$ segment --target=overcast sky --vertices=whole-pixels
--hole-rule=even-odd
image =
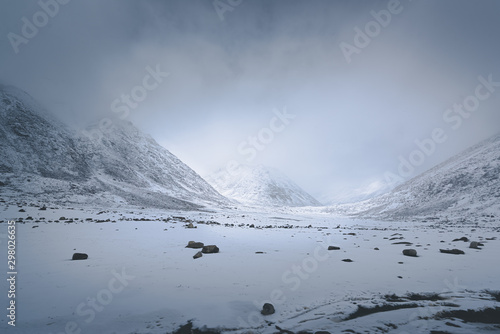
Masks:
[[[407,180],[481,140],[500,132],[500,87],[482,83],[477,77],[500,83],[500,1],[426,1],[422,0],[362,1],[220,0],[216,9],[212,0],[146,1],[72,1],[54,6],[55,0],[30,1],[0,0],[0,82],[24,89],[50,110],[78,126],[119,115],[130,120],[202,175],[225,166],[231,159],[248,164],[263,164],[278,168],[320,200],[376,189],[384,185],[387,171],[399,176],[400,157],[418,162],[412,172],[401,176]],[[435,128],[442,129],[434,152],[419,155],[416,140],[430,139]],[[465,103],[471,111],[447,112],[453,105]],[[126,103],[121,94],[133,94],[137,99]],[[275,118],[278,112],[290,114],[283,119]],[[159,71],[155,77],[147,77],[151,71]]]

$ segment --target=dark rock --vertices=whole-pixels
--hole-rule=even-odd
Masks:
[[[378,251],[379,249],[380,248],[376,247],[373,249]]]
[[[262,308],[261,313],[263,315],[270,315],[275,313],[275,309],[273,305],[269,303],[265,303],[263,306],[263,310]]]
[[[481,249],[480,246],[484,246],[485,245],[481,243],[476,241],[472,241],[470,244],[469,248],[477,249]]]
[[[451,254],[465,254],[465,252],[461,250],[457,249],[451,249],[453,250],[445,249],[440,249],[441,254],[442,253]]]
[[[417,257],[417,251],[414,249],[404,249],[403,251],[403,255],[407,256],[416,257]]]
[[[203,247],[202,252],[203,253],[207,254],[208,253],[217,253],[219,252],[219,248],[215,245],[208,245]]]
[[[184,226],[187,228],[197,228],[197,226],[194,226],[193,223],[190,223]]]
[[[187,246],[185,247],[188,248],[197,249],[202,248],[204,247],[204,243],[201,242],[189,241]]]
[[[193,257],[193,259],[201,258],[203,256],[202,251],[201,253],[200,251],[196,253]]]
[[[340,250],[340,247],[334,246],[330,246],[329,245],[328,250]]]
[[[464,236],[465,237],[463,237],[456,239],[452,240],[452,242],[460,241],[469,242],[469,239],[468,238]]]
[[[346,262],[353,262],[353,260],[349,259],[344,259],[341,261]]]
[[[74,253],[72,257],[72,260],[86,260],[88,257],[88,255],[84,253]]]
[[[404,245],[410,246],[413,244],[410,242],[402,241],[404,242],[395,242],[391,244],[396,245],[401,244]]]

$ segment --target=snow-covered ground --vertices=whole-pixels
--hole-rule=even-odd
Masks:
[[[170,212],[132,208],[98,210],[86,208],[41,210],[37,207],[25,205],[21,208],[11,203],[2,203],[0,214],[0,245],[3,254],[7,254],[7,220],[22,218],[23,222],[17,222],[17,316],[15,329],[8,325],[6,315],[0,316],[0,332],[12,333],[171,333],[191,321],[195,327],[215,328],[224,333],[287,333],[327,331],[331,333],[349,332],[354,333],[429,333],[432,329],[455,333],[500,332],[498,323],[499,297],[492,292],[500,290],[498,258],[500,251],[500,231],[497,218],[486,217],[480,224],[452,221],[383,222],[345,218],[328,214],[306,213],[294,208],[294,213],[253,210]],[[497,317],[496,324],[468,323],[456,318],[436,319],[439,312],[471,309],[478,310],[486,307],[493,308]],[[185,248],[189,241],[218,245],[220,252],[193,259],[198,249]],[[469,242],[451,240],[462,237],[485,243],[481,250],[468,248]],[[276,314],[264,316],[259,313],[266,302],[273,303]],[[7,282],[3,278],[0,284],[2,305],[7,305]],[[465,255],[441,254],[439,248],[465,250]],[[401,252],[408,247],[416,249],[419,257],[406,257]],[[88,260],[71,261],[74,252],[88,253]],[[338,246],[341,250],[327,250],[328,246]],[[412,245],[394,244],[409,241]],[[195,228],[185,227],[191,222]]]

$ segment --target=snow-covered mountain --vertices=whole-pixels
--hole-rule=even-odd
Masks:
[[[98,140],[89,138],[76,132],[52,117],[25,92],[10,86],[0,86],[0,194],[29,199],[34,198],[39,201],[67,203],[94,203],[103,205],[126,204],[181,209],[193,209],[205,204],[228,204],[228,200],[222,196],[190,168],[167,150],[159,145],[150,137],[143,134],[129,122],[116,121],[113,128]]]
[[[248,205],[267,206],[272,206],[276,207],[289,206],[297,207],[302,206],[320,206],[320,203],[281,172],[273,168],[265,167],[261,165],[255,166],[239,165],[238,167],[229,171],[225,169],[221,169],[205,178],[210,184],[222,194],[227,197]]]
[[[472,147],[414,178],[398,186],[388,193],[363,202],[332,207],[328,210],[378,217],[396,219],[419,216],[434,216],[462,218],[494,215],[500,216],[500,135],[496,135]]]

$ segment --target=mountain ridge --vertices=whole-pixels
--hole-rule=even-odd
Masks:
[[[191,209],[202,208],[205,204],[226,206],[230,203],[195,172],[149,136],[143,134],[129,122],[118,120],[106,135],[97,140],[73,131],[67,126],[50,115],[26,93],[12,86],[0,86],[0,171],[1,181],[0,194],[5,196],[9,193],[15,196],[35,197],[42,201],[51,199],[61,202],[91,202],[123,205],[128,204],[177,209]]]
[[[471,216],[477,217],[495,214],[500,214],[500,133],[493,136],[474,145],[419,175],[397,186],[387,193],[362,202],[329,207],[326,211],[336,211],[368,217],[395,219],[401,219],[409,217],[440,216],[466,217]]]

